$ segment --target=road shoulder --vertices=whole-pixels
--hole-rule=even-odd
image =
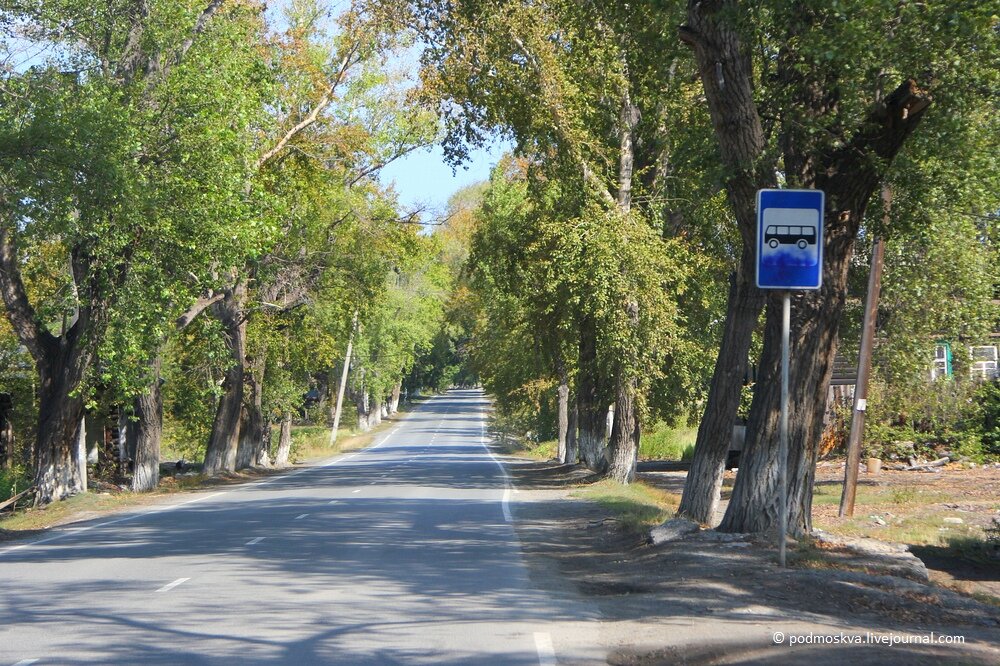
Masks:
[[[601,617],[598,636],[612,664],[725,663],[843,663],[847,658],[858,664],[1000,663],[1000,609],[974,602],[948,591],[889,576],[803,567],[782,570],[773,564],[773,554],[766,544],[686,539],[658,546],[648,545],[645,535],[622,527],[608,509],[573,494],[584,475],[579,469],[508,457],[503,459],[519,492],[512,507],[519,539],[535,585],[553,594],[573,596],[597,608]],[[894,640],[921,640],[929,634],[964,637],[965,645],[872,644],[871,633]],[[793,646],[773,642],[777,631],[785,636],[812,637],[813,643]],[[830,644],[828,636],[846,636],[840,640],[869,640],[868,645]]]

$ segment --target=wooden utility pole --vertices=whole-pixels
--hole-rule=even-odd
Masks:
[[[871,368],[877,315],[879,301],[884,252],[884,243],[880,234],[874,239],[866,300],[858,368],[850,430],[847,447],[847,458],[844,485],[839,510],[839,517],[853,516],[856,493],[867,404],[868,386]],[[884,226],[888,228],[892,196],[891,186],[884,185],[882,191]]]

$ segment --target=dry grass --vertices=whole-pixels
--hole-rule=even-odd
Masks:
[[[667,492],[641,482],[635,482],[626,486],[606,480],[573,491],[572,496],[592,501],[611,510],[617,519],[626,529],[636,532],[645,531],[673,516],[681,499],[675,494]]]

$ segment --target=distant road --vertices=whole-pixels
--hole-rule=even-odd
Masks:
[[[374,447],[325,463],[252,484],[185,497],[182,502],[59,529],[43,540],[0,547],[0,664],[58,664],[555,664],[552,636],[556,624],[585,632],[582,613],[571,601],[550,599],[531,585],[510,520],[509,490],[504,472],[483,444],[485,399],[480,391],[454,391],[430,400],[378,438]],[[559,655],[564,663],[579,663],[579,655]]]

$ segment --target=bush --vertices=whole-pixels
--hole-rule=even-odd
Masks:
[[[14,466],[13,468],[5,470],[0,470],[0,502],[4,501],[12,497],[17,493],[22,491],[31,485],[32,479],[28,470],[22,466]]]
[[[984,383],[978,390],[974,400],[979,423],[981,447],[984,456],[992,458],[1000,458],[1000,378],[991,382]]]
[[[693,455],[694,444],[697,436],[697,428],[671,426],[663,423],[658,423],[648,432],[642,434],[639,454],[641,459],[672,460],[689,461]]]

